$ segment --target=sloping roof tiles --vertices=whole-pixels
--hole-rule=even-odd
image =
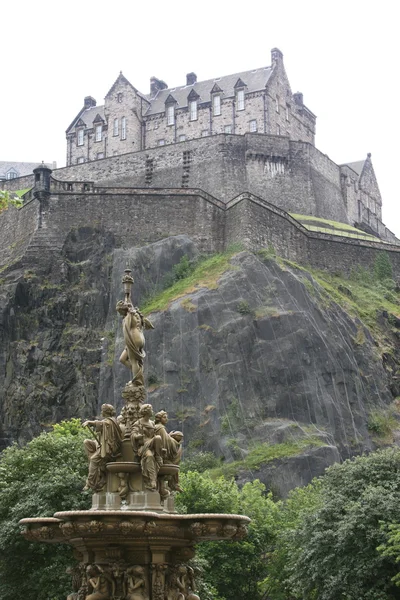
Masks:
[[[188,107],[188,96],[193,89],[198,95],[200,103],[210,101],[211,97],[210,94],[216,82],[222,91],[222,98],[234,97],[235,93],[235,86],[240,78],[246,86],[246,92],[249,93],[262,90],[264,89],[272,73],[272,67],[264,67],[255,70],[243,72],[198,82],[192,85],[187,85],[179,87],[160,90],[152,100],[149,94],[147,98],[151,103],[146,113],[146,116],[163,112],[165,111],[165,102],[168,96],[172,94],[177,103],[177,108]]]

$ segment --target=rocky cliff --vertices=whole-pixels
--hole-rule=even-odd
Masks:
[[[399,295],[393,290],[375,311],[373,322],[355,309],[356,302],[351,287],[339,282],[334,290],[324,285],[302,268],[278,260],[267,253],[232,252],[205,265],[198,282],[195,274],[165,295],[165,286],[172,283],[171,272],[184,256],[196,261],[200,256],[193,242],[185,236],[176,236],[142,248],[116,249],[113,237],[100,230],[87,228],[71,231],[59,252],[34,265],[21,261],[3,269],[0,299],[0,421],[0,435],[3,446],[13,441],[23,442],[61,418],[95,416],[104,401],[121,407],[120,391],[130,375],[117,359],[123,348],[121,321],[114,308],[121,295],[121,277],[127,265],[133,269],[135,280],[133,291],[135,303],[147,309],[156,329],[147,333],[147,373],[150,401],[157,410],[164,408],[169,411],[171,428],[184,430],[187,463],[204,459],[216,472],[235,476],[241,481],[257,476],[279,494],[286,494],[291,487],[306,483],[328,465],[350,455],[371,450],[377,442],[390,443],[396,440],[399,351],[396,310]],[[158,305],[151,301],[164,289]]]

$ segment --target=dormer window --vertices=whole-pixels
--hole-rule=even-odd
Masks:
[[[174,105],[168,105],[166,109],[167,117],[167,125],[173,125],[175,122],[175,110]]]
[[[198,116],[197,104],[197,100],[193,100],[189,102],[190,117],[190,121],[194,121],[197,120]]]
[[[218,94],[217,94],[213,96],[213,114],[214,116],[218,116],[221,115],[221,96]]]
[[[119,123],[118,119],[114,119],[113,128],[113,134],[114,136],[118,136],[119,132]]]
[[[236,93],[236,108],[239,112],[239,110],[244,110],[245,106],[245,96],[244,89],[238,89]]]
[[[95,130],[95,141],[97,142],[102,141],[102,125],[96,125]]]
[[[83,129],[79,129],[77,133],[77,145],[80,146],[84,145],[84,131]]]
[[[14,171],[8,171],[6,175],[6,179],[10,180],[13,179],[17,178],[17,173]]]

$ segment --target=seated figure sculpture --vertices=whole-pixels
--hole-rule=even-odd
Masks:
[[[151,404],[143,404],[139,412],[140,417],[134,424],[132,428],[131,441],[134,452],[139,456],[141,463],[141,468],[145,486],[148,490],[157,491],[157,477],[159,470],[163,463],[163,456],[166,452],[163,452],[162,439],[160,435],[156,435],[154,422],[150,418],[153,413]]]
[[[125,576],[125,600],[149,600],[149,596],[145,574],[144,567],[137,565],[127,568]]]
[[[107,478],[106,463],[116,459],[120,455],[122,438],[121,431],[115,415],[115,410],[113,406],[109,404],[103,404],[101,411],[102,420],[85,421],[82,426],[93,428],[96,438],[95,440],[90,439],[84,440],[85,449],[89,459],[89,471],[84,490],[90,488],[96,492],[100,491],[104,487]],[[100,435],[96,437],[96,431]]]
[[[155,414],[155,433],[161,437],[162,441],[162,446],[165,450],[164,457],[164,462],[177,465],[180,463],[182,455],[182,449],[181,442],[183,438],[183,433],[179,431],[172,431],[168,433],[165,426],[168,421],[168,415],[166,411],[162,410]],[[169,478],[169,486],[172,491],[182,491],[179,485],[179,474],[178,473]]]
[[[86,595],[85,600],[111,600],[114,594],[114,583],[111,577],[107,574],[97,565],[88,565],[86,572],[87,576],[87,582],[90,594]]]

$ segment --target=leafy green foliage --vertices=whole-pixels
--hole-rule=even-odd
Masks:
[[[379,252],[376,257],[374,264],[374,272],[376,279],[380,281],[384,281],[388,279],[391,280],[393,279],[393,271],[391,262],[389,256],[387,252]]]
[[[274,538],[276,528],[275,523],[279,510],[279,504],[274,503],[270,495],[265,495],[265,486],[257,480],[246,484],[240,491],[235,482],[221,478],[214,481],[206,474],[188,472],[182,476],[181,483],[185,491],[177,497],[178,505],[186,512],[217,512],[246,514],[252,519],[249,529],[249,536],[242,542],[210,542],[199,544],[198,555],[203,565],[203,587],[216,590],[217,594],[211,597],[221,600],[262,600],[263,592],[258,583],[267,576],[267,568],[266,551],[270,548]]]
[[[10,194],[10,192],[6,190],[0,190],[0,213],[7,209],[8,207],[12,205],[16,207],[18,207],[22,206],[23,202],[19,197],[18,194],[12,193],[14,194]]]
[[[269,576],[271,589],[277,591],[269,594],[272,600],[291,598],[313,600],[337,600],[341,598],[348,600],[391,600],[400,597],[392,578],[396,576],[398,569],[394,556],[377,551],[378,546],[386,544],[386,534],[382,525],[400,522],[400,505],[398,501],[400,489],[400,450],[390,449],[347,461],[343,464],[330,467],[322,480],[309,486],[309,493],[315,493],[315,485],[319,485],[320,489],[316,497],[317,501],[312,510],[303,511],[292,527],[284,526],[277,536],[276,560],[281,556],[281,571],[277,570]],[[283,566],[282,555],[286,560]]]
[[[310,437],[301,438],[277,444],[261,443],[253,444],[245,458],[221,465],[221,466],[210,471],[211,477],[233,477],[241,470],[251,470],[259,468],[262,464],[277,459],[292,456],[299,454],[308,448],[314,447],[323,446],[324,442],[319,438],[315,436],[308,436]]]
[[[87,462],[83,448],[83,439],[88,435],[75,418],[54,426],[52,433],[43,433],[22,448],[14,445],[3,451],[0,458],[0,596],[2,600],[24,600],[28,598],[39,600],[65,598],[71,587],[70,577],[65,574],[65,568],[72,563],[72,552],[67,546],[57,545],[40,545],[27,542],[20,534],[19,520],[28,517],[50,516],[61,510],[77,510],[89,508],[89,495],[81,492],[87,468]]]

